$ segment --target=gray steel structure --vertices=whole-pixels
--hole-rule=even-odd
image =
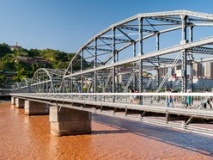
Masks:
[[[40,68],[35,72],[33,77],[31,78],[33,79],[24,78],[20,81],[22,82],[16,82],[14,86],[13,87],[13,91],[11,92],[22,93],[53,93],[60,92],[60,87],[63,76],[63,74],[65,70],[61,70],[44,68]]]
[[[157,76],[157,88],[156,92],[159,92],[161,88],[170,75],[166,75],[162,80],[159,70],[165,67],[170,67],[170,72],[177,65],[181,65],[181,70],[182,74],[181,81],[181,91],[185,93],[187,89],[193,90],[192,82],[193,76],[192,63],[201,63],[207,61],[213,61],[212,55],[213,53],[212,41],[213,25],[213,14],[201,13],[183,10],[175,11],[140,14],[139,14],[112,25],[90,39],[87,43],[82,46],[71,61],[66,70],[57,70],[42,68],[35,72],[34,77],[30,80],[23,80],[22,82],[15,84],[14,89],[18,92],[53,92],[51,93],[60,92],[85,92],[84,87],[86,86],[86,91],[94,93],[101,92],[109,92],[113,93],[122,92],[126,92],[129,87],[138,88],[139,92],[144,92],[147,85],[144,81],[143,71],[150,71]],[[127,84],[118,81],[118,77],[120,73],[120,68],[128,67],[132,67],[132,71]],[[80,63],[80,70],[75,68],[75,62]],[[189,75],[189,81],[187,81],[187,75]],[[85,83],[89,78],[89,82],[86,84]],[[120,86],[123,90],[119,89]]]
[[[213,114],[212,109],[210,110],[201,105],[201,102],[204,102],[207,96],[213,96],[213,93],[172,93],[172,95],[176,97],[175,107],[167,107],[167,98],[165,97],[171,96],[171,93],[105,93],[17,93],[9,94],[14,98],[47,104],[51,106],[56,106],[64,108],[73,109],[83,111],[120,118],[152,124],[156,125],[165,126],[173,128],[205,134],[213,136],[213,128],[212,124],[213,120]],[[140,95],[143,99],[143,105],[136,103],[130,103],[128,97],[132,95]],[[186,108],[186,105],[182,103],[183,99],[188,96],[193,96],[193,105],[190,106],[190,108]],[[158,97],[158,101],[153,101],[152,97]],[[68,115],[63,115],[66,117]],[[43,105],[44,107],[47,105]]]
[[[211,58],[213,51],[212,45],[213,39],[212,34],[213,18],[213,14],[201,13],[183,10],[174,11],[162,12],[139,14],[114,24],[110,26],[93,37],[86,43],[82,46],[71,61],[65,73],[64,72],[63,82],[61,87],[62,91],[69,90],[73,92],[74,82],[78,82],[80,92],[83,92],[83,81],[87,78],[91,78],[92,87],[89,91],[94,93],[98,92],[98,86],[101,86],[103,92],[107,92],[118,93],[118,83],[116,79],[120,67],[131,66],[137,70],[134,74],[134,78],[132,78],[133,87],[137,87],[139,92],[143,92],[145,87],[143,83],[143,72],[147,69],[143,66],[149,65],[155,68],[152,74],[156,74],[158,78],[158,86],[160,85],[159,70],[163,66],[171,64],[174,62],[181,63],[182,77],[182,92],[186,92],[187,88],[187,74],[189,74],[190,79],[189,83],[192,83],[192,72],[188,73],[188,70],[195,59],[206,58]],[[77,61],[81,63],[80,69],[76,70],[74,66]],[[180,58],[176,59],[175,58],[178,54],[182,54]],[[138,79],[137,84],[135,80],[136,76]],[[189,89],[192,89],[192,85],[189,85]],[[85,65],[85,61],[89,64],[91,65]]]
[[[159,69],[168,66],[172,69],[177,65],[181,64],[182,75],[181,80],[181,84],[182,92],[186,92],[187,87],[192,88],[192,69],[191,65],[194,63],[201,63],[207,61],[213,61],[212,55],[213,51],[213,27],[213,14],[200,13],[182,10],[181,11],[159,12],[155,13],[139,14],[112,25],[90,39],[87,43],[82,46],[71,61],[67,69],[62,71],[42,68],[36,71],[32,79],[28,81],[24,80],[16,86],[18,94],[9,94],[12,96],[57,106],[117,117],[177,128],[186,129],[198,132],[202,132],[213,135],[212,122],[213,117],[212,108],[205,109],[204,105],[207,101],[206,97],[213,96],[213,93],[143,93],[145,88],[144,81],[143,72],[147,70],[153,69],[153,74],[158,75],[158,86],[160,87],[165,80],[160,81]],[[129,66],[133,68],[130,79],[134,87],[139,89],[139,93],[119,93],[118,87],[119,83],[117,79],[121,67],[126,67]],[[206,128],[204,123],[204,128],[191,125],[191,121],[199,119],[203,120],[210,125]],[[166,115],[164,121],[157,118],[148,118],[144,116],[150,113],[154,113]],[[167,107],[168,97],[172,95],[176,98],[175,107]],[[186,96],[193,96],[193,103],[190,108],[186,108]],[[128,102],[129,96],[139,96],[137,103],[132,103]],[[93,93],[83,93],[83,84],[88,80],[87,92]],[[80,70],[75,68],[75,62],[80,62]],[[187,82],[187,74],[189,74],[190,80]],[[32,92],[31,94],[24,92]],[[101,90],[98,89],[101,85]],[[158,87],[157,91],[161,90]],[[178,121],[177,123],[172,121]]]

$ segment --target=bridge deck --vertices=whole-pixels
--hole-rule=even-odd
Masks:
[[[70,108],[94,113],[116,117],[123,118],[131,120],[144,122],[146,123],[164,126],[175,128],[188,130],[213,135],[213,124],[212,126],[213,118],[213,111],[211,110],[194,109],[178,108],[171,108],[160,105],[155,104],[151,106],[149,105],[131,104],[120,102],[122,103],[105,101],[98,100],[96,101],[89,99],[83,99],[81,96],[78,100],[76,97],[66,96],[47,96],[49,97],[43,96],[33,96],[25,94],[26,95],[19,95],[21,98],[48,104],[55,105],[62,107]],[[13,97],[18,95],[12,94]]]

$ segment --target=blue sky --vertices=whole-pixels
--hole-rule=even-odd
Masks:
[[[67,52],[77,52],[80,47],[95,35],[111,25],[117,22],[142,12],[143,13],[177,10],[190,10],[200,12],[204,12],[213,14],[213,0],[104,0],[106,1],[100,0],[0,0],[0,17],[1,21],[0,28],[0,43],[6,43],[13,46],[16,42],[24,48],[30,49],[33,48],[41,49],[50,48]]]

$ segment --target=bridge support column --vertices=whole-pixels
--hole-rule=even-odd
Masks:
[[[15,98],[15,104],[17,108],[24,108],[24,106],[25,100],[20,98]]]
[[[25,105],[24,110],[25,108],[25,114],[28,115],[48,115],[49,113],[49,106],[48,104],[31,101],[27,100],[25,101]]]
[[[58,136],[69,135],[86,134],[91,133],[91,114],[92,113],[83,111],[71,109],[55,106],[51,106],[50,109],[50,114],[49,118],[50,122],[51,134]]]
[[[15,97],[12,97],[11,95],[11,104],[14,105],[15,105]]]

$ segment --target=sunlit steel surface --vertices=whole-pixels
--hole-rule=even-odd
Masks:
[[[181,70],[181,76],[177,80],[181,85],[180,91],[185,92],[189,89],[193,92],[193,74],[192,63],[200,63],[213,60],[212,55],[213,48],[212,45],[213,39],[212,34],[213,18],[213,14],[202,13],[184,10],[173,11],[139,14],[114,24],[110,26],[93,37],[81,47],[72,60],[66,70],[57,70],[42,68],[36,71],[29,83],[24,83],[24,81],[14,85],[15,92],[49,92],[54,93],[58,92],[69,93],[77,92],[81,93],[85,92],[90,93],[108,92],[112,93],[127,92],[129,88],[137,89],[140,93],[148,90],[151,78],[144,74],[144,71],[150,72],[154,78],[154,82],[156,86],[155,91],[158,92],[168,83],[168,79],[172,76],[172,72],[176,66],[180,66]],[[121,77],[124,69],[129,67],[133,70],[129,72],[128,79],[124,81]],[[161,76],[160,69],[168,67],[168,73]],[[80,65],[80,67],[76,67],[76,64]]]
[[[93,37],[81,47],[75,56],[71,61],[65,73],[62,88],[63,92],[82,92],[85,90],[95,93],[100,91],[113,93],[127,91],[118,89],[121,87],[126,87],[126,84],[122,84],[118,79],[120,68],[130,66],[136,69],[138,71],[133,73],[128,87],[137,88],[139,92],[143,92],[145,88],[144,78],[142,73],[147,70],[145,66],[149,65],[153,69],[152,74],[157,76],[157,85],[160,86],[162,79],[160,80],[159,69],[164,67],[170,64],[174,66],[175,62],[180,64],[182,72],[181,91],[185,93],[187,89],[193,89],[192,82],[192,75],[186,71],[192,68],[191,64],[196,62],[201,58],[207,58],[212,56],[213,47],[212,46],[213,39],[212,34],[213,18],[212,14],[201,13],[183,10],[175,11],[151,13],[139,14],[114,24],[110,26]],[[85,79],[89,78],[91,79],[90,85],[85,85]],[[81,64],[79,71],[74,67],[77,62]],[[85,61],[90,63],[92,65],[85,65]],[[190,79],[187,83],[187,75],[189,75]],[[177,57],[178,53],[182,56]]]
[[[35,72],[33,77],[30,79],[25,78],[20,82],[16,82],[14,86],[14,92],[23,93],[55,93],[60,91],[60,87],[63,76],[64,70],[43,68],[40,68]]]
[[[51,105],[56,105],[60,107],[65,107],[99,114],[112,116],[127,119],[145,122],[148,123],[155,124],[193,131],[213,135],[213,126],[211,126],[211,122],[213,121],[213,111],[209,104],[206,104],[206,107],[202,104],[207,103],[207,97],[213,97],[213,93],[137,93],[139,94],[133,93],[73,93],[34,93],[22,94],[11,94],[12,96],[39,102],[43,103],[47,103]],[[143,105],[138,101],[139,97],[131,102],[130,99],[131,96],[143,96]],[[186,97],[191,97],[193,101],[190,105],[187,106]],[[172,96],[173,102],[168,107],[168,97]],[[194,124],[198,124],[198,126],[194,126]],[[204,125],[209,125],[208,128]]]

